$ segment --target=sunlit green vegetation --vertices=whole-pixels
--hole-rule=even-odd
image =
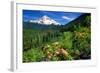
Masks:
[[[81,16],[68,24],[67,24],[63,26],[53,26],[55,25],[47,26],[42,26],[37,29],[37,25],[39,26],[41,26],[37,24],[34,28],[34,26],[30,27],[32,28],[26,27],[28,28],[23,28],[23,62],[32,62],[49,61],[55,61],[72,60],[90,59],[91,57],[91,15],[89,14],[85,14]],[[34,24],[30,24],[29,22],[30,25],[36,25]],[[45,29],[42,29],[43,28]]]

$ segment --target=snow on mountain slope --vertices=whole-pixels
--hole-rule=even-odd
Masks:
[[[52,19],[46,15],[45,15],[37,20],[30,20],[31,23],[36,23],[40,24],[51,25],[51,24],[55,25],[57,25],[61,24],[56,21]]]

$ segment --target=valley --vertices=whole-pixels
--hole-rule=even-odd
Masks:
[[[91,59],[91,14],[87,13],[84,13],[84,14],[75,19],[64,25],[60,24],[57,22],[53,20],[46,16],[43,17],[45,18],[40,19],[40,20],[38,23],[35,19],[35,21],[23,22],[23,61],[24,63],[33,62],[50,61],[64,61],[71,60],[69,61],[76,60],[84,60]],[[41,21],[42,19],[44,21]]]

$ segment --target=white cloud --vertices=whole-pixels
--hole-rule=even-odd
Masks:
[[[66,16],[62,16],[62,18],[68,20],[70,20],[73,19]]]

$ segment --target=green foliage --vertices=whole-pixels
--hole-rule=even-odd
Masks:
[[[37,60],[37,62],[41,61],[44,56],[42,50],[38,50],[38,48],[34,49],[33,49],[23,52],[23,62],[36,62]]]
[[[71,49],[72,47],[72,33],[70,32],[63,32],[63,36],[62,34],[63,39],[61,40],[63,48],[67,49]]]
[[[73,41],[73,48],[79,50],[80,54],[80,55],[84,53],[86,56],[86,57],[90,56],[91,48],[90,44],[91,46],[91,41],[90,43],[91,39],[91,36],[90,29],[86,27],[80,27],[78,30],[74,31],[74,35],[72,36],[74,36]]]
[[[53,25],[49,26],[43,26],[41,25],[28,23],[24,24],[25,26],[25,28],[23,30],[23,62],[27,63],[28,62],[32,62],[49,61],[54,61],[69,60],[73,60],[86,59],[90,59],[91,57],[91,19],[90,14],[85,14],[81,16],[75,20],[66,25],[57,26]],[[29,24],[29,26],[26,25]],[[34,30],[33,28],[34,26]]]
[[[60,34],[59,35],[59,31],[48,30],[44,31],[46,30],[38,30],[28,29],[24,29],[23,34],[24,35],[23,38],[23,50],[28,50],[32,48],[36,48],[43,45],[44,44],[49,41],[50,42],[57,40],[57,38]]]

